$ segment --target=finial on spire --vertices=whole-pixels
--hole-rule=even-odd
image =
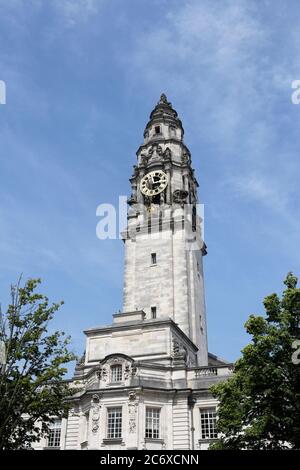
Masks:
[[[163,92],[160,97],[160,99],[158,103],[159,104],[165,104],[171,106],[171,105],[170,101],[169,103],[166,96]]]

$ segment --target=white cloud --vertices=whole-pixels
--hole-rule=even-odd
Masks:
[[[132,51],[120,59],[127,66],[130,79],[130,86],[134,89],[137,82],[147,84],[151,89],[166,90],[172,100],[176,101],[178,108],[188,107],[189,116],[193,119],[193,129],[215,137],[224,145],[236,144],[237,136],[241,126],[252,125],[271,113],[279,94],[289,94],[290,80],[297,67],[297,60],[289,46],[292,41],[289,30],[286,30],[287,52],[284,58],[276,56],[276,52],[273,42],[273,30],[272,21],[265,21],[261,12],[265,2],[229,1],[213,2],[204,0],[200,2],[196,1],[181,2],[159,22],[136,34],[136,41]],[[263,123],[267,140],[270,128]],[[249,136],[253,129],[249,126]],[[256,127],[255,131],[262,132]]]
[[[63,17],[65,24],[66,28],[71,28],[75,26],[79,23],[87,21],[90,17],[98,13],[100,8],[103,4],[103,0],[54,0],[53,4],[57,12]]]
[[[191,80],[195,83],[199,82],[207,72],[213,70],[220,73],[220,79],[225,77],[233,79],[233,72],[237,72],[241,75],[253,71],[253,64],[249,60],[253,54],[256,54],[257,48],[262,46],[266,40],[266,31],[244,1],[236,3],[230,2],[204,2],[183,2],[181,7],[171,13],[167,14],[163,26],[153,26],[150,30],[138,35],[136,47],[129,59],[146,76],[149,70],[156,74],[157,80],[161,80],[161,76],[172,72],[172,68],[179,68],[183,66],[182,74],[176,72],[176,78],[184,80]],[[196,70],[199,74],[193,75]],[[241,64],[244,68],[240,69]]]
[[[247,199],[256,201],[274,211],[282,214],[288,209],[288,197],[283,188],[279,188],[279,183],[274,181],[271,177],[269,178],[263,176],[259,173],[253,173],[247,176],[242,176],[229,179],[227,184],[231,185],[235,194],[239,197],[243,197]]]
[[[223,167],[225,184],[231,185],[241,198],[259,201],[275,213],[292,220],[290,201],[294,198],[296,189],[296,168],[299,169],[297,143],[281,137],[288,122],[292,122],[290,100],[290,81],[296,73],[299,55],[296,51],[295,31],[291,31],[288,23],[282,26],[282,38],[278,37],[277,24],[272,23],[273,17],[266,18],[263,14],[269,14],[270,5],[266,2],[228,1],[204,1],[183,1],[158,24],[138,34],[133,52],[126,57],[132,88],[135,81],[147,83],[151,89],[165,90],[178,109],[183,109],[190,121],[185,123],[197,148],[205,140],[216,147],[215,164]],[[276,50],[282,40],[286,45],[284,57]],[[274,44],[274,37],[279,42]]]
[[[85,23],[92,17],[98,14],[106,0],[25,0],[0,0],[0,20],[5,21],[6,25],[13,29],[15,34],[28,34],[28,26],[32,18],[36,18],[40,22],[38,14],[47,15],[50,24],[45,25],[44,31],[44,35],[48,36],[48,40],[58,35],[64,30],[70,30],[81,24]],[[56,15],[52,18],[52,12]]]

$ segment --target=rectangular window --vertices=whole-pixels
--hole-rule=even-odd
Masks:
[[[61,434],[61,420],[59,419],[55,419],[53,423],[49,425],[50,431],[48,435],[48,447],[55,448],[60,448]]]
[[[154,319],[157,317],[157,310],[155,306],[153,307],[151,307],[151,318]]]
[[[206,408],[200,409],[201,429],[201,439],[217,439],[216,422],[217,416],[216,412],[216,408],[212,407],[214,408]]]
[[[121,382],[122,380],[122,365],[118,365],[120,364],[111,366],[111,382]]]
[[[148,408],[147,406],[146,411],[146,417],[145,436],[146,438],[157,439],[161,438],[160,437],[160,409],[156,408]]]
[[[108,408],[107,415],[107,438],[110,439],[120,439],[122,436],[122,408],[120,407],[115,407],[113,408]]]
[[[157,258],[156,253],[151,253],[151,263],[152,265],[156,265],[157,263]]]
[[[160,132],[160,126],[156,126],[155,128],[155,132],[156,134],[160,134],[161,130]]]

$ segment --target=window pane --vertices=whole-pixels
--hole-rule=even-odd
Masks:
[[[48,447],[53,447],[58,448],[60,447],[61,433],[61,420],[59,419],[57,419],[49,426],[50,430],[50,431],[48,435]]]
[[[216,409],[214,408],[202,408],[204,409],[200,409],[201,425],[201,439],[216,439],[217,437],[216,424],[217,415],[216,417]]]
[[[122,409],[121,407],[118,407],[114,408],[109,408],[107,412],[107,437],[112,439],[117,438],[121,438],[122,436]]]
[[[115,365],[111,367],[111,382],[118,382],[122,381],[122,365]]]
[[[148,408],[147,406],[146,411],[146,416],[145,437],[148,438],[159,439],[160,417],[160,409],[156,408]]]

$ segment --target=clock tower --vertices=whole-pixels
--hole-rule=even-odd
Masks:
[[[201,220],[197,212],[198,198],[197,194],[198,184],[192,167],[190,152],[183,140],[184,132],[180,119],[165,95],[161,95],[160,100],[152,112],[144,132],[144,140],[137,152],[137,160],[131,179],[131,194],[128,201],[127,228],[122,234],[125,250],[124,297],[123,310],[113,314],[112,323],[85,329],[86,345],[84,353],[76,365],[71,385],[77,392],[70,398],[72,405],[67,417],[56,420],[49,439],[43,438],[34,448],[42,448],[116,450],[183,450],[206,449],[217,437],[217,402],[210,392],[212,385],[228,379],[232,372],[232,365],[207,351],[207,344],[203,268],[203,256],[207,253],[201,232]]]
[[[198,202],[197,190],[198,185],[191,162],[191,154],[183,139],[184,131],[181,121],[166,96],[162,94],[158,103],[152,112],[144,132],[144,140],[137,152],[137,163],[133,169],[133,174],[130,179],[132,192],[129,201],[127,230],[123,235],[125,246],[124,298],[123,312],[145,311],[147,321],[168,317],[172,319],[186,335],[198,347],[198,365],[207,365],[208,360],[203,267],[203,257],[206,253],[206,247],[203,241],[201,231],[201,219],[197,212]]]

